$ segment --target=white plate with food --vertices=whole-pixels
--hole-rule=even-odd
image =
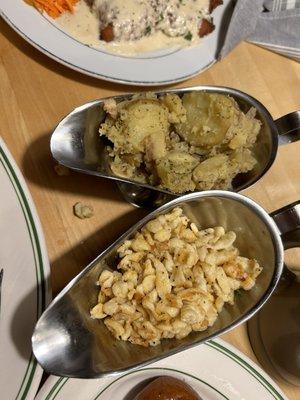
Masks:
[[[224,34],[224,24],[228,18],[228,9],[232,7],[232,0],[224,0],[222,5],[220,0],[150,0],[132,0],[124,2],[120,0],[18,0],[13,2],[9,0],[1,0],[1,14],[8,24],[26,40],[44,53],[65,65],[83,73],[100,79],[133,85],[164,85],[185,80],[205,70],[216,62],[218,48]]]
[[[114,376],[93,380],[84,380],[54,377],[50,376],[38,394],[36,400],[111,400],[133,399],[147,382],[161,376],[174,377],[185,383],[195,391],[202,400],[251,400],[255,399],[274,400],[282,400],[287,399],[276,384],[261,368],[232,346],[219,339],[205,343],[197,347],[152,364],[145,368],[119,376]],[[149,398],[156,400],[154,396]]]
[[[49,289],[47,281],[49,274],[49,264],[41,226],[32,200],[23,178],[5,145],[0,137],[0,185],[1,189],[0,212],[0,234],[1,238],[0,249],[0,269],[4,270],[1,292],[0,335],[0,386],[2,399],[29,400],[34,399],[42,374],[42,370],[34,358],[31,347],[31,337],[34,326],[49,301]]]

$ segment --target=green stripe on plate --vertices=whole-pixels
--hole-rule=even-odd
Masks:
[[[46,397],[45,400],[54,400],[59,392],[69,379],[70,378],[59,378],[57,382],[55,383]]]
[[[218,351],[235,361],[249,373],[258,381],[262,384],[269,393],[277,400],[285,400],[282,396],[271,384],[267,379],[263,376],[253,367],[238,355],[227,348],[216,342],[212,340],[204,344],[206,345],[213,348]]]
[[[27,198],[15,172],[13,167],[10,162],[2,147],[0,145],[0,160],[14,189],[23,213],[29,234],[34,256],[37,285],[37,320],[46,306],[46,290],[44,268],[41,248],[37,231],[29,204],[28,203]],[[37,367],[37,363],[32,354],[31,355],[23,378],[15,400],[25,400],[31,386]]]

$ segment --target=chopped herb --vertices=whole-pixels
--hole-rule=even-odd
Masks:
[[[192,40],[192,35],[190,31],[183,37],[187,40],[190,41]]]
[[[237,296],[241,296],[242,294],[242,290],[241,289],[237,289],[235,292],[235,293]]]
[[[159,22],[163,20],[164,18],[163,13],[160,13],[160,17]]]
[[[151,26],[147,26],[145,30],[145,33],[146,35],[151,33]]]

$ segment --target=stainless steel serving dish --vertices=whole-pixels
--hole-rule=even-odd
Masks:
[[[105,113],[103,109],[103,103],[107,98],[90,102],[76,108],[59,123],[51,137],[51,151],[54,158],[60,163],[72,169],[88,174],[115,180],[126,200],[135,205],[150,208],[156,207],[178,196],[170,191],[122,178],[113,174],[109,167],[107,154],[104,140],[99,138],[98,130],[100,124],[105,118]],[[246,111],[251,107],[255,107],[257,111],[257,116],[262,122],[262,128],[254,148],[254,152],[258,161],[254,169],[246,174],[240,174],[234,179],[232,191],[238,192],[252,185],[266,173],[275,160],[279,144],[284,144],[299,140],[300,136],[300,111],[296,111],[290,114],[286,115],[275,121],[267,110],[259,101],[245,93],[232,88],[212,86],[199,86],[181,89],[173,89],[157,92],[158,96],[167,93],[175,93],[179,95],[194,91],[203,91],[230,95],[236,100],[242,110]],[[131,94],[112,97],[118,101],[132,98]]]
[[[47,372],[56,375],[80,378],[95,378],[110,374],[116,374],[130,370],[194,346],[234,328],[251,317],[262,307],[273,291],[280,277],[283,267],[283,246],[280,234],[281,230],[291,243],[294,225],[299,223],[299,204],[286,207],[279,215],[273,212],[273,217],[277,223],[258,205],[247,197],[228,191],[205,191],[186,195],[167,203],[148,215],[130,229],[102,253],[76,277],[68,285],[56,298],[38,321],[32,338],[33,352],[38,361]],[[98,288],[95,284],[106,262],[113,268],[116,264],[116,250],[124,240],[131,237],[147,222],[158,215],[167,212],[175,206],[181,206],[192,221],[203,228],[222,225],[225,229],[237,232],[236,244],[242,255],[257,259],[264,268],[254,288],[237,296],[235,306],[225,306],[215,324],[205,332],[195,332],[181,340],[163,340],[159,346],[147,348],[114,339],[102,321],[91,319],[89,311],[97,302]],[[293,241],[299,244],[299,237]]]

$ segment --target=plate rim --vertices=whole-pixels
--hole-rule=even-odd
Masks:
[[[253,361],[246,355],[229,343],[220,338],[211,340],[200,345],[201,346],[207,346],[225,355],[244,369],[272,395],[275,400],[289,400],[278,385],[258,364]],[[36,400],[55,400],[56,397],[65,384],[74,378],[60,377],[50,375],[37,394]],[[151,363],[147,366],[130,372],[138,372],[144,369],[151,368]],[[116,379],[120,378],[125,374],[116,376]],[[179,352],[176,356],[180,356]],[[185,351],[187,352],[191,350],[190,349]]]
[[[0,165],[4,170],[14,191],[25,220],[35,262],[35,279],[37,299],[37,307],[36,322],[49,303],[51,298],[50,275],[50,266],[44,237],[40,221],[33,200],[26,183],[16,163],[2,137],[0,135]],[[31,352],[26,369],[16,396],[15,400],[30,400],[35,398],[42,375],[43,370],[38,364]]]

